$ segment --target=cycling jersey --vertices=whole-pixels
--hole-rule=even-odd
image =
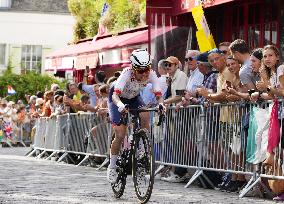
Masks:
[[[153,88],[153,93],[160,96],[162,95],[160,86],[158,78],[155,72],[156,71],[150,70],[149,78],[148,81],[143,82],[137,81],[134,74],[134,70],[130,68],[125,68],[122,72],[120,76],[115,83],[114,87],[114,91],[121,97],[123,98],[130,99],[134,98],[139,95],[140,91],[146,87],[147,83],[151,83]]]

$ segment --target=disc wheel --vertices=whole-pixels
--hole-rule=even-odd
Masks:
[[[152,145],[146,132],[146,130],[140,130],[134,139],[133,154],[132,160],[133,168],[133,180],[136,194],[141,203],[145,203],[150,199],[153,187],[154,181],[154,161]]]

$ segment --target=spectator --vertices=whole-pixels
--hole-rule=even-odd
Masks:
[[[95,79],[96,83],[100,85],[104,84],[105,83],[106,75],[104,71],[98,71],[97,73],[96,71]]]
[[[55,92],[56,91],[60,89],[59,85],[57,84],[52,84],[51,87],[51,91]]]
[[[201,73],[197,67],[197,63],[196,58],[200,53],[199,51],[195,50],[189,50],[186,55],[187,64],[190,71],[188,81],[186,88],[186,96],[189,97],[196,97],[196,88],[202,85],[204,78],[203,74]]]
[[[221,42],[220,44],[219,42],[218,48],[224,55],[226,58],[230,55],[231,55],[229,47],[231,43],[229,42]]]
[[[97,96],[96,91],[97,91],[99,86],[95,84],[96,85],[88,85],[82,82],[78,84],[78,88],[82,93],[82,91],[88,94],[90,98],[90,105],[94,107],[97,105]]]
[[[177,103],[177,102],[181,101],[181,97],[183,96],[179,96],[176,94],[176,90],[185,90],[187,82],[187,78],[186,74],[179,69],[178,70],[179,62],[178,58],[174,57],[175,56],[170,56],[165,60],[165,64],[164,64],[167,69],[167,73],[169,74],[169,78],[168,87],[166,93],[164,104],[168,105]]]
[[[230,48],[231,53],[233,56],[242,66],[239,73],[241,84],[242,82],[243,87],[243,91],[246,92],[249,90],[254,89],[256,89],[255,85],[256,83],[255,78],[256,80],[255,76],[252,71],[250,57],[249,49],[245,41],[241,39],[237,39],[231,43]]]

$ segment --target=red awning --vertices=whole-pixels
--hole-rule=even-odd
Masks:
[[[72,45],[70,45],[60,50],[58,50],[54,52],[47,56],[47,58],[61,57],[68,56],[74,56],[88,53],[107,49],[123,47],[133,45],[147,43],[148,41],[148,30],[146,29],[147,30],[138,31],[130,33],[123,34],[115,36],[108,37],[101,39],[98,40],[94,42],[90,41],[80,43]]]

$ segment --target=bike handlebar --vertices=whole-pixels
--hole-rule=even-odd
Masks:
[[[159,120],[157,124],[157,126],[159,126],[163,123],[165,119],[165,114],[164,116],[163,109],[164,109],[162,105],[158,105],[160,106],[157,108],[152,108],[142,109],[144,108],[138,109],[140,108],[136,109],[130,109],[128,108],[129,106],[127,103],[125,107],[129,112],[135,112],[137,114],[144,112],[158,112],[159,114]],[[120,120],[120,124],[127,125],[127,119],[129,119],[125,116],[127,116],[127,113],[123,113],[125,114],[122,114],[122,116]]]

